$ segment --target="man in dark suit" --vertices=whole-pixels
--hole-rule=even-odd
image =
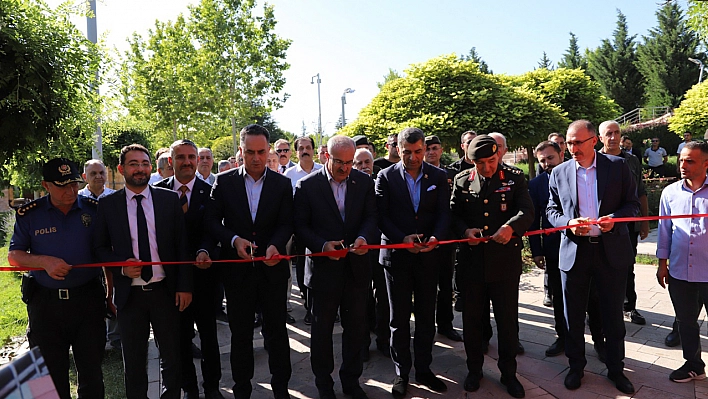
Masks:
[[[182,379],[182,387],[185,399],[197,399],[199,392],[196,372],[192,357],[192,340],[195,322],[199,332],[202,351],[201,369],[203,380],[203,386],[206,399],[224,399],[219,390],[219,381],[221,377],[221,370],[219,346],[217,337],[214,293],[218,288],[218,277],[215,268],[211,267],[210,253],[214,252],[215,242],[205,231],[204,220],[205,207],[210,195],[211,187],[207,182],[196,177],[197,165],[199,160],[197,147],[191,140],[177,140],[170,147],[169,162],[174,171],[174,176],[156,183],[155,186],[165,188],[178,193],[185,220],[186,229],[188,238],[186,251],[188,258],[195,257],[197,262],[192,268],[194,283],[193,302],[180,316],[180,348]]]
[[[293,232],[293,194],[290,179],[267,168],[266,164],[269,151],[269,131],[258,125],[248,125],[240,131],[240,150],[245,161],[242,166],[217,175],[205,215],[206,228],[221,244],[221,259],[251,259],[255,257],[267,257],[265,261],[223,265],[221,273],[226,294],[228,319],[231,332],[231,364],[234,383],[233,392],[235,398],[249,398],[252,390],[251,381],[254,374],[253,333],[256,303],[262,311],[265,345],[268,349],[272,391],[276,399],[289,398],[287,386],[291,375],[290,350],[286,324],[286,287],[290,274],[288,261],[277,257],[286,253],[285,247]]]
[[[635,389],[623,372],[625,326],[623,318],[623,306],[628,268],[633,261],[633,253],[626,223],[615,223],[613,218],[637,216],[639,209],[635,183],[628,165],[621,158],[596,152],[594,148],[598,140],[594,126],[587,120],[577,120],[568,127],[567,144],[573,160],[562,164],[554,169],[549,182],[550,197],[547,209],[547,217],[553,226],[575,226],[561,232],[560,266],[568,331],[565,341],[566,355],[569,359],[570,370],[565,379],[565,387],[572,390],[580,387],[586,363],[584,348],[585,316],[590,285],[593,280],[598,289],[602,314],[602,323],[606,338],[606,364],[608,368],[608,377],[622,393],[631,394]],[[593,224],[579,226],[589,222]]]
[[[379,227],[382,233],[382,244],[413,244],[413,248],[392,250],[382,248],[380,256],[381,264],[385,267],[391,314],[391,356],[396,368],[396,376],[391,393],[396,397],[402,397],[406,394],[410,370],[413,365],[410,350],[410,329],[409,324],[412,307],[412,295],[415,295],[415,333],[414,344],[416,381],[437,392],[444,392],[448,387],[429,369],[432,362],[432,349],[435,333],[435,315],[439,262],[436,242],[448,236],[450,227],[449,194],[447,175],[444,171],[424,162],[425,146],[423,132],[417,128],[407,128],[398,134],[398,145],[401,161],[381,171],[376,184],[377,205],[379,212]]]
[[[351,168],[356,148],[352,138],[337,135],[328,140],[327,162],[324,167],[298,181],[295,194],[295,223],[297,236],[312,253],[334,251],[338,249],[351,248],[344,256],[316,257],[306,266],[304,280],[305,284],[310,290],[313,321],[311,331],[311,363],[320,399],[335,399],[331,374],[334,368],[332,333],[337,311],[341,307],[342,325],[344,329],[342,339],[342,363],[339,373],[344,393],[356,399],[368,398],[358,381],[363,369],[360,353],[364,336],[368,331],[366,320],[366,309],[368,290],[373,275],[367,250],[359,247],[375,240],[378,232],[373,180],[367,175]]]
[[[462,172],[455,177],[450,206],[453,217],[453,231],[457,237],[469,238],[490,237],[490,241],[483,244],[472,242],[467,245],[461,245],[458,256],[462,285],[464,341],[469,374],[465,380],[464,389],[473,392],[479,389],[487,339],[483,334],[489,315],[489,301],[493,302],[499,345],[498,367],[501,372],[501,383],[505,385],[509,394],[517,399],[525,396],[524,388],[516,376],[516,359],[518,340],[518,286],[522,269],[521,252],[523,245],[521,237],[533,221],[533,206],[522,171],[500,163],[500,154],[497,141],[489,135],[479,135],[467,146],[467,157],[475,163],[475,167]]]
[[[552,303],[557,340],[545,350],[545,355],[550,357],[562,354],[565,349],[565,332],[566,326],[562,293],[562,287],[559,266],[560,232],[556,232],[546,235],[533,235],[528,237],[533,260],[537,267],[544,269],[550,291],[558,294],[552,296]],[[557,143],[549,140],[541,142],[535,149],[535,155],[543,172],[529,182],[529,191],[534,207],[534,220],[529,230],[539,230],[553,227],[546,217],[546,212],[549,196],[548,186],[550,175],[554,167],[563,162],[561,148]]]
[[[192,296],[192,270],[188,264],[164,265],[112,267],[114,290],[113,300],[116,307],[123,352],[126,393],[127,398],[146,399],[148,383],[146,367],[147,357],[147,345],[151,325],[160,352],[162,379],[161,398],[180,398],[180,367],[179,344],[179,314],[189,306]],[[177,194],[162,188],[148,186],[151,167],[149,152],[141,145],[133,144],[122,148],[118,170],[125,178],[125,188],[100,199],[93,245],[96,256],[100,262],[174,262],[186,259],[186,236],[183,213]]]

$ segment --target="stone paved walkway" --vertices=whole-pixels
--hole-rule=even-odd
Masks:
[[[626,374],[636,387],[635,398],[708,398],[708,380],[681,384],[671,382],[668,378],[669,373],[683,364],[681,348],[665,348],[663,341],[670,330],[673,319],[673,309],[667,292],[656,283],[654,266],[638,265],[635,270],[638,295],[638,308],[648,321],[644,327],[626,322]],[[598,360],[592,347],[590,336],[586,330],[586,350],[588,362],[582,388],[574,392],[564,389],[563,380],[568,369],[566,356],[546,358],[543,351],[555,340],[552,310],[542,305],[542,272],[536,270],[522,276],[520,287],[520,339],[526,349],[526,354],[517,357],[519,377],[526,389],[526,398],[617,398],[624,397],[607,378],[605,365]],[[500,374],[496,368],[497,348],[496,338],[492,339],[489,352],[485,358],[484,375],[480,390],[475,393],[467,393],[461,388],[467,372],[463,344],[451,341],[437,334],[433,355],[432,370],[446,382],[449,390],[441,395],[415,384],[412,377],[408,398],[424,398],[509,397],[499,380]],[[289,385],[292,398],[318,398],[309,361],[310,328],[303,323],[304,311],[299,300],[299,292],[294,287],[292,303],[295,310],[291,313],[297,320],[296,325],[289,325],[293,375]],[[390,391],[394,370],[391,360],[382,356],[372,343],[371,360],[365,364],[361,383],[370,398],[391,398]],[[254,331],[254,346],[256,366],[253,399],[272,398],[269,383],[270,376],[267,367],[267,354],[263,348],[263,341],[259,328]],[[232,398],[230,390],[232,383],[229,359],[229,333],[227,325],[219,325],[223,369],[222,390],[225,397]],[[341,361],[341,326],[336,324],[334,334],[336,365]],[[153,346],[152,359],[149,365],[151,381],[158,381],[156,352]],[[701,316],[701,331],[704,345],[706,338],[705,310]],[[461,314],[455,312],[454,326],[461,332]],[[338,378],[335,374],[335,393],[344,398]],[[157,397],[157,382],[152,382],[150,397]],[[651,238],[644,243],[650,246],[644,251],[653,254]]]

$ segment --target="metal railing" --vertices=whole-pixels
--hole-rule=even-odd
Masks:
[[[674,108],[667,106],[657,107],[637,108],[626,113],[615,119],[620,125],[632,125],[652,121],[672,113]]]

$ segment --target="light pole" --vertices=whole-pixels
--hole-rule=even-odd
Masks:
[[[688,58],[688,60],[699,66],[700,70],[699,77],[699,82],[697,83],[701,83],[702,82],[702,78],[704,67],[704,65],[702,61],[698,59],[690,58]]]
[[[346,124],[345,114],[346,94],[351,93],[352,93],[356,90],[349,88],[348,88],[344,90],[344,91],[341,98],[342,104],[342,122],[341,127],[344,127]]]
[[[319,73],[311,77],[311,84],[315,84],[315,78],[317,78],[318,98],[318,145],[322,145],[322,134],[321,111],[321,107],[320,86],[321,82],[320,75]]]
[[[97,41],[96,5],[96,0],[89,0],[89,4],[91,12],[87,17],[87,36],[90,42],[96,45]],[[96,122],[95,142],[92,151],[92,158],[97,159],[103,159],[102,154],[102,134],[100,124],[100,116],[98,116]],[[97,97],[99,93],[98,81],[99,75],[98,68],[95,72],[95,88]],[[93,113],[98,113],[95,109]]]

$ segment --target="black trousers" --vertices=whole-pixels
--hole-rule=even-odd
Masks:
[[[498,367],[503,375],[514,376],[516,372],[516,355],[518,339],[518,297],[519,277],[496,282],[485,283],[482,278],[475,278],[471,275],[469,281],[465,281],[462,294],[464,302],[463,315],[464,343],[467,360],[467,366],[470,373],[481,375],[484,358],[483,348],[486,342],[485,331],[485,323],[488,317],[490,299],[493,304],[495,316],[499,346],[499,352]]]
[[[269,359],[268,364],[272,376],[271,385],[274,392],[285,392],[292,373],[289,342],[286,324],[286,309],[284,305],[286,298],[287,279],[279,278],[269,279],[265,271],[266,266],[258,263],[254,266],[246,265],[226,265],[222,267],[222,277],[227,299],[227,312],[231,334],[231,354],[230,359],[234,383],[233,392],[235,398],[249,398],[252,390],[251,380],[254,374],[253,333],[256,304],[259,305],[263,318],[263,328],[265,344],[268,348]],[[251,271],[243,274],[243,267],[252,267]]]
[[[146,399],[148,390],[147,361],[148,343],[151,325],[160,355],[160,364],[162,383],[160,398],[165,399],[178,399],[181,395],[181,370],[179,344],[179,331],[180,313],[175,304],[174,294],[170,294],[163,283],[151,284],[153,290],[145,291],[139,286],[132,287],[127,301],[123,308],[118,311],[119,332],[121,337],[124,366],[126,397],[130,399]]]
[[[432,362],[432,349],[435,333],[435,304],[437,293],[439,255],[436,250],[426,253],[413,254],[405,250],[398,250],[393,252],[391,261],[393,266],[385,268],[390,309],[391,349],[391,357],[395,365],[397,376],[408,377],[413,364],[418,375],[428,373]],[[413,295],[415,299],[415,334],[413,343],[415,358],[415,365],[413,362],[410,349],[410,319],[413,306],[412,301]]]
[[[629,266],[628,271],[625,296],[624,311],[630,311],[636,309],[637,296],[635,288],[635,284],[634,263]],[[639,232],[633,231],[630,223],[630,231],[629,235],[635,258],[636,258]],[[639,223],[635,223],[637,230]]]
[[[559,267],[559,259],[557,251],[555,256],[545,256],[546,266],[545,272],[548,279],[549,290],[559,294],[552,297],[555,328],[556,333],[559,339],[564,340],[566,332],[566,322],[564,312],[563,296],[561,295],[562,291],[561,273]]]
[[[453,329],[452,323],[454,318],[452,305],[453,299],[453,278],[455,253],[454,246],[446,245],[438,248],[440,265],[437,300],[436,321],[438,331],[448,331]]]
[[[306,257],[301,255],[306,254],[306,248],[304,244],[298,241],[297,236],[293,236],[292,241],[292,247],[287,249],[288,253],[300,255],[295,259],[296,275],[296,279],[298,287],[301,293],[301,296],[304,302],[305,309],[309,311],[310,307],[310,302],[308,298],[308,294],[309,288],[304,284],[305,267]]]
[[[678,323],[684,360],[692,367],[694,371],[701,371],[705,369],[705,364],[702,360],[701,355],[702,349],[700,341],[700,327],[697,322],[701,309],[708,298],[708,283],[700,282],[692,282],[676,279],[670,276],[669,279],[669,292],[675,312]]]
[[[70,365],[69,350],[72,349],[78,376],[78,398],[104,398],[103,376],[101,366],[104,350],[106,329],[104,320],[105,312],[105,295],[103,287],[98,279],[81,288],[81,294],[73,295],[69,289],[69,300],[59,299],[57,290],[51,290],[37,287],[27,307],[29,322],[27,333],[30,347],[39,347],[60,398],[70,399],[69,369]]]
[[[390,338],[390,326],[389,328],[390,316],[389,305],[384,268],[379,262],[379,250],[370,250],[372,270],[372,287],[369,287],[369,292],[367,296],[367,317],[366,315],[368,329],[364,335],[363,349],[369,348],[371,343],[370,330],[375,333],[377,347],[381,348],[388,345]]]
[[[218,389],[221,376],[221,366],[216,324],[214,291],[218,289],[219,281],[216,268],[202,269],[193,267],[194,287],[192,302],[188,308],[180,314],[180,346],[182,369],[182,389],[186,392],[198,392],[198,384],[196,370],[192,358],[192,337],[195,322],[199,333],[202,353],[201,366],[204,390]]]
[[[310,289],[313,321],[311,327],[311,364],[317,388],[321,390],[329,390],[333,388],[334,382],[331,375],[334,370],[334,359],[332,334],[336,315],[339,308],[341,315],[341,324],[343,329],[342,340],[342,362],[339,373],[343,389],[358,387],[363,368],[361,356],[361,350],[364,339],[364,334],[368,332],[368,326],[366,322],[366,298],[368,291],[366,286],[356,286],[353,282],[353,277],[348,259],[345,258],[339,261],[346,263],[345,280],[340,284],[332,283],[339,286],[330,287],[326,290]]]
[[[565,340],[565,347],[566,355],[569,359],[569,365],[572,370],[583,370],[587,362],[585,356],[585,341],[584,337],[586,313],[591,284],[594,280],[598,292],[602,323],[606,341],[607,359],[606,364],[610,373],[617,372],[622,372],[624,365],[623,361],[625,352],[624,339],[626,332],[623,317],[623,305],[626,285],[627,271],[626,267],[617,268],[610,266],[603,249],[602,238],[599,243],[594,244],[587,241],[580,242],[577,248],[576,261],[569,271],[561,271],[564,301],[568,331]]]

